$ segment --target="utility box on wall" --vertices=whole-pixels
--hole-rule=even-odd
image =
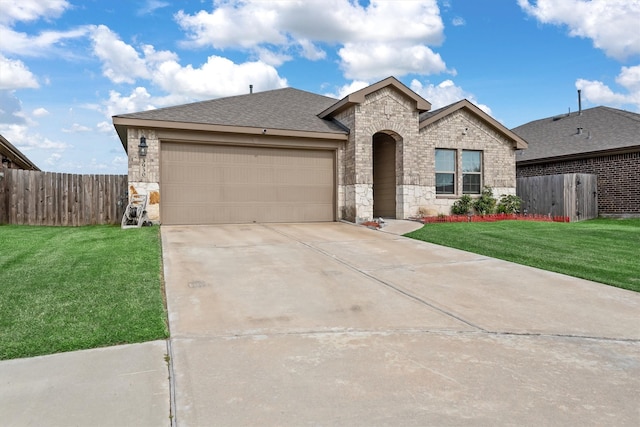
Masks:
[[[536,176],[517,179],[517,194],[522,200],[521,210],[534,214],[569,217],[571,222],[595,218],[598,216],[597,193],[597,176],[592,174],[584,174],[574,173],[570,174]]]

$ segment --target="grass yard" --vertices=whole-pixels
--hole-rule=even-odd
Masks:
[[[595,219],[573,223],[534,222],[524,221],[505,221],[489,223],[441,223],[427,224],[421,229],[406,235],[412,238],[468,251],[517,263],[586,279],[640,292],[640,219],[617,220],[613,219]]]
[[[134,343],[166,338],[168,333],[162,286],[160,234],[158,227],[124,230],[115,226],[58,227],[38,227],[3,225],[0,229],[0,360],[48,354],[127,343]]]

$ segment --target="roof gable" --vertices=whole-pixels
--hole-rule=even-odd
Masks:
[[[319,117],[324,118],[329,118],[342,111],[352,106],[363,103],[365,100],[366,96],[388,86],[391,86],[411,99],[416,102],[416,109],[421,112],[427,111],[431,109],[431,104],[392,76],[350,94],[320,113]]]
[[[525,151],[517,154],[516,161],[537,161],[541,159],[557,158],[571,156],[584,156],[605,151],[617,151],[640,147],[640,114],[608,107],[600,106],[572,113],[536,120],[514,128],[513,131],[529,142],[529,148]]]
[[[466,99],[462,100],[439,109],[424,113],[420,115],[420,129],[421,129],[461,109],[465,109],[483,121],[510,140],[514,142],[516,149],[524,149],[528,146],[525,140],[510,130],[472,103]]]

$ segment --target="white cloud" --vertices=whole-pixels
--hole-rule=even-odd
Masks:
[[[411,73],[426,74],[445,72],[446,67],[441,57],[430,49],[427,45],[439,45],[443,39],[443,25],[436,0],[396,2],[373,0],[365,8],[355,1],[345,0],[333,0],[306,2],[266,2],[258,0],[227,0],[214,2],[213,12],[201,11],[192,15],[180,11],[175,16],[176,21],[187,32],[188,44],[201,47],[210,46],[219,49],[233,47],[253,50],[262,49],[286,49],[312,60],[324,58],[326,54],[319,44],[340,45],[341,66],[347,78],[366,79]]]
[[[59,16],[71,5],[65,0],[30,0],[10,1],[4,0],[0,2],[0,22],[17,22],[15,21],[26,22],[33,21],[42,18],[51,19]]]
[[[338,51],[342,59],[341,67],[344,71],[345,77],[355,79],[374,79],[392,76],[402,76],[410,73],[421,74],[431,74],[445,72],[447,67],[441,57],[426,46],[420,45],[402,46],[379,43],[368,44],[364,43],[349,43]]]
[[[139,16],[153,13],[154,12],[159,9],[170,6],[170,3],[168,2],[157,0],[147,0],[143,6],[139,9],[138,9],[137,13]]]
[[[477,106],[486,113],[492,115],[491,109],[486,105],[478,103],[474,95],[464,91],[461,87],[457,86],[450,80],[446,80],[437,85],[431,84],[423,85],[419,80],[413,79],[409,87],[432,104],[432,110],[437,109],[452,104],[461,100],[466,99]]]
[[[353,93],[370,85],[365,81],[355,80],[348,84],[342,86],[338,89],[336,93],[328,93],[324,95],[335,98],[341,99],[352,93]]]
[[[77,123],[73,123],[71,127],[69,128],[64,128],[63,127],[62,132],[66,133],[70,133],[87,132],[92,130],[92,129],[83,125],[81,125]]]
[[[307,59],[314,61],[326,58],[326,52],[312,43],[312,42],[306,39],[299,39],[298,44],[300,45],[302,58],[303,57]]]
[[[45,164],[50,165],[48,166],[53,166],[57,165],[60,161],[62,157],[62,155],[58,153],[53,153],[45,160]]]
[[[269,66],[277,67],[288,61],[289,61],[293,58],[291,56],[284,53],[274,52],[270,50],[262,48],[258,48],[257,52],[260,61]]]
[[[129,96],[123,96],[118,92],[113,90],[109,92],[109,99],[105,103],[106,114],[109,118],[114,115],[154,109],[157,108],[153,105],[152,97],[144,87],[138,87],[133,90]]]
[[[116,132],[112,123],[107,121],[100,121],[96,126],[97,130],[102,133],[107,133]]]
[[[609,56],[621,60],[631,56],[640,54],[640,32],[638,28],[640,20],[640,2],[636,0],[593,0],[589,1],[579,0],[537,0],[535,6],[527,0],[518,0],[518,3],[523,10],[543,23],[569,26],[569,35],[591,39],[595,47],[602,50]]]
[[[114,83],[135,83],[137,78],[147,78],[149,74],[146,63],[132,46],[122,41],[117,35],[104,25],[101,25],[96,28],[91,37],[94,43],[94,52],[103,64],[103,74]]]
[[[597,105],[607,104],[621,107],[627,105],[633,105],[636,111],[640,112],[640,65],[629,67],[623,67],[620,73],[615,80],[626,92],[616,92],[603,82],[594,80],[580,79],[576,80],[576,88],[581,89],[585,100]]]
[[[36,132],[32,132],[29,125],[15,124],[0,124],[0,133],[21,151],[40,150],[55,151],[60,152],[70,147],[70,145],[64,142],[55,141],[43,136]]]
[[[128,158],[125,156],[115,156],[112,161],[112,165],[115,166],[127,166],[128,164]]]
[[[50,114],[49,111],[42,107],[38,107],[40,108],[37,108],[32,111],[32,115],[35,117],[41,117],[46,116]]]
[[[264,43],[279,45],[286,43],[288,37],[279,31],[278,10],[282,2],[271,3],[267,2],[249,2],[230,1],[224,3],[211,13],[202,10],[194,15],[185,14],[181,9],[175,16],[177,23],[187,32],[190,43],[196,46],[210,46],[220,49],[231,47],[238,47],[249,48]]]
[[[256,91],[286,87],[288,82],[279,76],[275,68],[260,61],[237,64],[226,58],[215,56],[210,56],[205,64],[198,68],[194,68],[191,64],[184,67],[174,61],[166,61],[158,65],[152,74],[152,81],[167,92],[177,94],[195,99],[212,98],[235,95],[248,92],[249,84],[253,84]]]
[[[84,26],[66,31],[45,31],[35,36],[31,36],[26,33],[15,31],[9,27],[0,24],[0,40],[2,40],[2,45],[1,50],[6,53],[29,57],[38,56],[63,55],[70,55],[58,49],[52,49],[66,40],[80,38],[85,36],[90,32],[93,27],[89,26]]]
[[[12,60],[0,54],[0,75],[0,90],[12,90],[24,88],[37,88],[39,85],[35,77],[22,61],[18,60]]]
[[[616,82],[622,86],[630,91],[640,92],[640,65],[635,65],[637,66],[627,67],[623,66],[620,73],[616,79]]]
[[[462,26],[466,25],[466,21],[461,17],[455,17],[454,19],[453,17],[452,24],[455,26]]]

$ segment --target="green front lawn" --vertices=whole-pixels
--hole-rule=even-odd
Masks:
[[[9,359],[127,343],[133,343],[166,338],[168,334],[167,320],[163,301],[160,240],[158,227],[124,230],[114,226],[57,227],[0,226],[0,359]]]
[[[441,223],[427,224],[421,229],[406,235],[412,238],[468,251],[517,263],[578,277],[640,292],[640,219],[619,220],[611,219],[596,219],[573,223],[534,222],[524,221],[504,221],[489,223]]]

